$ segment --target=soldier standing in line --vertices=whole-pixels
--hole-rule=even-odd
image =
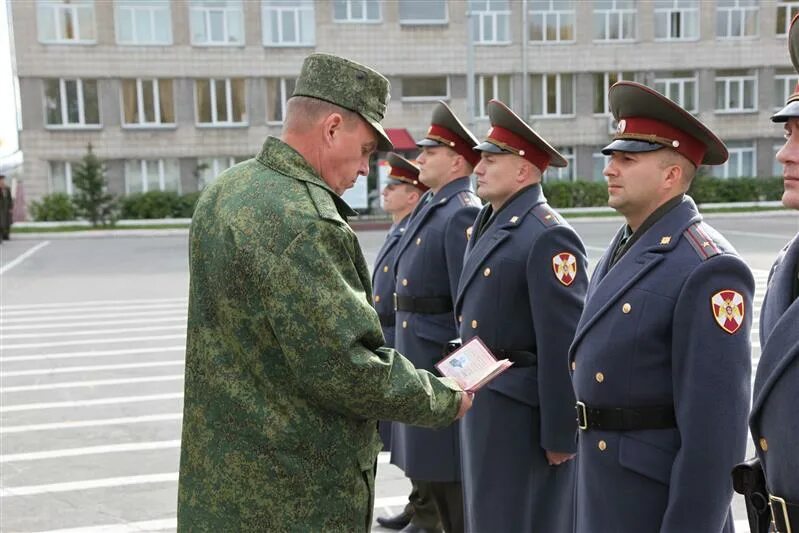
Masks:
[[[375,260],[372,276],[373,298],[374,306],[378,314],[387,347],[395,347],[395,315],[393,295],[395,287],[394,261],[398,243],[407,226],[412,211],[417,204],[422,194],[429,189],[418,180],[419,167],[394,152],[388,154],[387,160],[390,166],[389,181],[382,191],[384,211],[391,215],[393,223]],[[378,517],[377,521],[381,526],[391,529],[402,529],[407,526],[413,516],[415,507],[429,506],[435,512],[432,500],[423,501],[419,498],[418,491],[414,487],[409,496],[409,501],[402,512],[393,517]],[[390,450],[392,421],[379,421],[379,432],[384,445],[384,450]]]
[[[619,127],[613,141],[602,151],[611,158],[604,172],[608,180],[609,203],[626,221],[597,265],[590,282],[585,305],[570,351],[579,427],[575,529],[577,533],[668,532],[733,532],[731,468],[745,456],[746,421],[750,398],[752,299],[755,283],[748,267],[724,238],[703,220],[692,200],[686,194],[698,166],[723,164],[729,156],[724,144],[696,118],[659,93],[634,82],[619,82],[610,88],[609,101]]]
[[[418,159],[421,181],[431,189],[422,197],[398,246],[396,265],[396,348],[407,355],[417,367],[434,371],[434,364],[440,360],[449,340],[458,336],[453,308],[469,230],[482,204],[471,189],[470,176],[480,156],[473,150],[477,140],[442,101],[436,105],[426,137],[416,144],[423,150]],[[457,423],[438,431],[404,424],[392,425],[391,462],[401,468],[417,487],[421,498],[433,498],[445,531],[455,533],[463,532],[463,505],[461,489],[459,431]],[[421,516],[418,511],[404,532],[434,531],[437,520],[434,516]]]
[[[10,230],[13,220],[13,208],[14,202],[10,187],[6,184],[4,175],[0,174],[0,241],[10,239]]]
[[[501,101],[492,100],[487,104],[491,127],[484,142],[476,147],[483,157],[475,169],[478,196],[489,203],[482,209],[473,226],[457,294],[456,307],[463,343],[477,335],[498,358],[508,358],[515,364],[479,392],[471,409],[461,422],[461,445],[466,531],[477,533],[487,532],[520,533],[536,531],[565,532],[573,529],[573,507],[575,435],[574,396],[568,368],[568,349],[582,310],[587,283],[587,263],[584,245],[575,231],[547,203],[541,188],[542,173],[550,166],[563,167],[568,164],[562,156]]]

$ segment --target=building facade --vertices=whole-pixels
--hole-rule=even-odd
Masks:
[[[16,69],[20,87],[22,126],[19,141],[25,157],[23,176],[28,200],[55,192],[72,192],[71,172],[90,144],[105,163],[111,193],[124,194],[154,190],[196,191],[233,163],[254,156],[267,135],[279,135],[287,101],[304,57],[314,51],[337,53],[374,67],[391,79],[392,97],[385,120],[403,148],[412,149],[407,140],[424,135],[434,101],[444,98],[482,136],[489,127],[484,103],[494,96],[506,101],[567,156],[569,168],[547,174],[546,179],[601,180],[605,159],[599,152],[615,126],[608,112],[607,87],[620,78],[647,83],[692,111],[729,144],[731,159],[713,172],[722,177],[780,175],[773,154],[782,142],[782,131],[768,120],[799,81],[786,53],[786,33],[791,17],[799,11],[799,0],[348,0],[13,0],[9,1]],[[470,56],[475,83],[470,92],[467,86]]]

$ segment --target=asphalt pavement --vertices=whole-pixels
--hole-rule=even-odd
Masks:
[[[181,231],[94,238],[22,237],[0,245],[0,530],[10,532],[111,532],[174,531],[182,399],[188,271],[186,234]],[[752,268],[758,284],[755,299],[755,332],[769,267],[779,250],[799,229],[799,216],[793,213],[708,216],[712,224],[728,237]],[[400,472],[388,463],[387,453],[379,457],[375,515],[398,512],[405,503],[409,485]],[[589,260],[595,262],[622,221],[617,218],[572,221],[588,246]],[[386,232],[366,231],[358,234],[368,262],[372,263]],[[740,532],[746,515],[740,500],[734,506]],[[753,333],[753,364],[757,363],[761,350]]]

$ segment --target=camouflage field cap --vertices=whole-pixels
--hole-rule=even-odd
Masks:
[[[474,167],[481,157],[472,149],[479,143],[476,138],[461,122],[450,108],[443,101],[439,101],[434,108],[430,126],[425,138],[415,143],[420,147],[446,146],[463,156]]]
[[[390,166],[389,179],[389,183],[400,184],[400,183],[412,185],[422,192],[426,192],[429,188],[418,180],[420,170],[418,166],[396,153],[390,152],[386,158]]]
[[[505,104],[498,100],[492,99],[486,104],[491,125],[486,140],[477,146],[473,150],[499,154],[508,153],[520,156],[532,163],[543,172],[548,166],[559,167],[567,167],[567,162],[559,152],[540,136]]]
[[[799,117],[799,85],[798,83],[793,93],[789,97],[784,108],[779,111],[771,117],[771,120],[778,123],[787,122],[789,118]],[[799,24],[796,23],[799,18],[799,13],[791,21],[790,29],[788,35],[788,49],[792,63],[796,71],[799,72]]]
[[[378,132],[378,150],[388,151],[393,149],[393,145],[380,123],[383,119],[390,96],[390,85],[387,79],[375,70],[350,60],[330,54],[314,53],[305,59],[292,96],[303,96],[323,100],[357,113]]]
[[[601,150],[604,155],[611,155],[613,151],[632,152],[648,152],[670,147],[696,165],[722,165],[728,158],[727,148],[719,138],[691,114],[663,95],[641,84],[628,81],[621,81],[614,84],[609,91],[609,102],[614,117],[619,123],[612,142]]]

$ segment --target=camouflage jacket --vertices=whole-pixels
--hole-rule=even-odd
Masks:
[[[300,532],[367,531],[371,520],[376,456],[381,447],[375,419],[389,419],[430,427],[443,427],[454,420],[458,405],[457,385],[415,368],[402,356],[384,345],[378,316],[371,305],[370,275],[355,234],[345,220],[352,211],[297,152],[277,138],[268,138],[259,155],[224,172],[201,196],[195,212],[190,235],[190,288],[178,512],[178,531],[296,531]]]

